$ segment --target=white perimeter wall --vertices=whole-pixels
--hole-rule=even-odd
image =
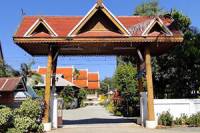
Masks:
[[[180,117],[181,114],[191,115],[196,113],[199,112],[200,112],[200,99],[154,99],[154,103],[155,115],[157,119],[163,111],[164,112],[168,111],[175,117],[173,118]]]
[[[189,116],[196,113],[200,112],[200,99],[154,99],[154,109],[156,120],[158,120],[158,117],[164,112],[169,111],[174,117],[174,119],[181,116],[181,114],[185,114]],[[147,116],[147,97],[146,92],[141,92],[140,105],[140,109],[141,123],[145,124],[145,123]]]

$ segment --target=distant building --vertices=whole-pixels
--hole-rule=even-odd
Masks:
[[[56,70],[56,74],[61,74],[65,77],[63,78],[66,79],[68,81],[73,82],[73,74],[74,68],[72,67],[58,67]],[[46,75],[46,70],[47,72],[46,67],[38,67],[38,73],[42,75]]]
[[[70,87],[74,88],[74,90],[78,91],[80,88],[71,82],[63,78],[65,77],[61,74],[56,74],[56,92],[59,93],[60,93],[61,90],[65,88],[64,87],[70,86]],[[33,87],[37,89],[38,87],[38,89],[41,88],[45,88],[46,83],[45,79],[46,75],[42,75],[44,79],[44,83],[39,83]]]
[[[28,88],[22,77],[3,77],[5,78],[0,78],[0,104],[2,105],[6,105],[12,107],[16,107],[24,100],[30,97],[32,97],[33,96],[29,93]]]
[[[64,76],[63,77],[64,79],[70,82],[76,86],[80,88],[84,88],[89,90],[93,90],[94,91],[99,89],[100,87],[100,77],[99,72],[88,72],[88,69],[79,69],[77,74],[76,72],[75,74],[75,68],[71,67],[57,67],[56,74],[59,75],[59,74]],[[45,75],[46,73],[46,67],[38,67],[38,73],[42,75]]]
[[[100,88],[100,79],[99,72],[89,72],[88,75],[88,89],[91,90],[96,90]]]
[[[76,84],[76,85],[81,87],[82,88],[88,88],[88,69],[79,69],[78,71],[78,75],[73,77],[73,83]]]

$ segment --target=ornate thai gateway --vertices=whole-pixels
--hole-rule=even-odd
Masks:
[[[49,122],[49,107],[51,88],[50,90],[51,76],[55,74],[58,54],[66,56],[71,55],[126,55],[138,57],[138,66],[144,62],[145,62],[148,98],[148,107],[147,126],[152,126],[155,122],[153,99],[154,98],[153,93],[152,70],[151,65],[151,56],[157,56],[164,53],[174,46],[180,44],[183,40],[182,33],[178,30],[175,22],[170,17],[160,16],[116,16],[111,13],[101,1],[98,1],[85,16],[25,16],[23,19],[13,38],[15,43],[20,47],[33,56],[48,56],[48,60],[46,78],[45,98],[46,106],[44,122]],[[139,90],[143,92],[142,82],[139,78]],[[52,81],[55,81],[54,77]]]

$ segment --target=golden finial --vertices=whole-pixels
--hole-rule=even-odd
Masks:
[[[101,7],[102,7],[103,1],[104,0],[97,0],[97,5]]]

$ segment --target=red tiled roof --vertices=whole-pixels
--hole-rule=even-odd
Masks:
[[[46,21],[49,25],[58,35],[57,37],[67,37],[67,36],[72,29],[78,24],[83,17],[79,16],[69,16],[71,17],[65,16],[25,16],[22,21],[15,35],[15,37],[24,37],[24,35],[28,30],[37,20],[37,19],[41,18]],[[147,21],[149,21],[153,19],[153,17],[141,16],[118,16],[117,19],[130,31],[132,27],[137,26],[137,25]],[[108,36],[112,35],[110,36],[116,35],[114,36],[119,36],[119,34],[114,34],[111,32],[103,33],[101,30],[101,32],[94,34],[90,32],[87,32],[80,35],[81,36],[83,37],[88,36],[99,36],[103,35]],[[168,26],[172,24],[172,20],[167,18],[161,18],[161,19],[166,26]],[[141,36],[141,33],[139,32],[135,32],[137,33],[133,33],[132,36]],[[176,34],[180,34],[180,32],[172,29],[172,32]],[[42,36],[38,35],[34,37],[48,37],[43,34],[41,35]]]
[[[73,28],[82,18],[82,17],[78,16],[80,17],[65,17],[49,16],[45,16],[47,17],[42,17],[43,20],[45,20],[58,35],[60,37],[66,37],[67,35]],[[37,20],[37,19],[42,18],[38,16],[25,16],[22,21],[20,26],[15,36],[18,37],[23,37],[24,35],[28,30]]]
[[[20,77],[6,77],[4,78],[0,78],[0,92],[11,92],[15,90],[16,88],[17,90],[17,87],[20,82],[22,78]]]

